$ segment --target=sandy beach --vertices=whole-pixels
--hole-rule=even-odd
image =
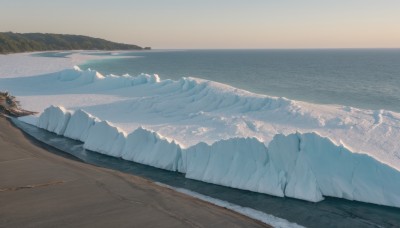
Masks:
[[[142,178],[90,165],[49,152],[52,148],[47,148],[27,137],[4,118],[0,116],[0,227],[154,227],[266,227],[264,224],[241,215],[160,186]]]

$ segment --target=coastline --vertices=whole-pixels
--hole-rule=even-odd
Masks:
[[[28,77],[33,75],[46,74],[53,73],[64,69],[68,69],[72,68],[77,65],[82,64],[88,61],[95,60],[109,59],[126,58],[132,58],[127,56],[117,56],[109,55],[111,56],[91,55],[91,53],[98,53],[101,51],[59,51],[62,52],[67,52],[72,53],[66,57],[55,57],[31,56],[36,54],[58,52],[56,51],[48,51],[46,52],[32,52],[16,53],[4,55],[0,55],[0,78],[21,77]]]
[[[0,153],[0,184],[0,198],[2,203],[0,224],[7,227],[18,226],[30,227],[39,226],[43,227],[66,226],[89,226],[108,227],[112,225],[125,226],[189,227],[216,226],[250,227],[265,227],[266,225],[239,214],[166,188],[139,177],[107,169],[94,166],[50,153],[41,147],[40,143],[34,143],[4,118],[0,116],[0,147],[5,149]]]
[[[393,226],[400,224],[399,209],[388,207],[335,198],[327,197],[324,201],[317,203],[312,203],[305,201],[288,198],[283,198],[250,192],[188,179],[178,173],[163,170],[133,162],[127,161],[84,149],[82,142],[66,138],[36,127],[15,119],[10,119],[13,125],[22,131],[33,142],[38,142],[43,146],[49,145],[50,152],[62,156],[70,156],[88,164],[129,174],[149,180],[156,184],[227,209],[229,209],[274,227],[296,227],[300,226],[311,227],[329,227],[333,226],[352,227],[360,227]],[[51,151],[54,147],[58,151]]]
[[[196,198],[202,199],[201,197],[208,196],[212,197],[212,200],[218,199],[222,199],[226,202],[231,202],[237,205],[245,206],[251,208],[252,208],[266,212],[266,214],[270,214],[276,216],[280,218],[284,218],[294,222],[308,226],[311,226],[317,223],[319,223],[324,222],[322,223],[339,224],[338,220],[341,220],[340,224],[341,223],[344,224],[348,223],[352,223],[360,225],[360,224],[364,225],[361,227],[365,227],[366,225],[383,224],[387,225],[390,224],[399,224],[399,219],[397,215],[393,216],[393,214],[397,214],[396,213],[396,209],[392,208],[387,208],[375,205],[368,205],[364,203],[360,203],[360,204],[356,202],[354,204],[348,201],[347,201],[332,199],[326,198],[323,202],[315,204],[316,205],[307,205],[307,203],[303,203],[311,210],[306,210],[304,209],[304,205],[299,205],[302,203],[297,204],[293,199],[283,198],[285,199],[277,199],[275,203],[272,203],[272,205],[276,205],[281,206],[284,201],[287,207],[283,208],[275,208],[278,206],[272,206],[265,207],[260,203],[256,204],[251,200],[247,199],[242,201],[243,202],[234,201],[236,200],[234,194],[230,195],[230,194],[216,196],[211,194],[208,193],[210,192],[199,192],[203,195],[199,197],[198,197],[196,197],[197,189],[193,189],[192,188],[193,192],[187,192],[190,193],[186,195],[193,196]],[[71,91],[75,91],[77,94],[69,92],[67,91],[69,90],[62,90],[62,88],[64,88],[62,84],[64,84],[68,85],[68,78],[70,77],[62,77],[56,74],[51,74],[49,75],[45,75],[45,76],[44,79],[46,79],[45,77],[56,77],[60,79],[59,76],[62,79],[58,87],[56,85],[54,91],[49,90],[48,92],[47,90],[48,88],[52,88],[53,83],[48,84],[52,86],[47,86],[46,84],[46,80],[36,80],[37,79],[41,79],[41,77],[43,78],[43,74],[42,76],[33,76],[25,79],[26,78],[14,79],[11,78],[7,79],[1,79],[4,84],[0,82],[5,89],[11,88],[9,92],[15,92],[18,96],[19,97],[24,98],[20,101],[22,101],[25,108],[25,106],[33,105],[33,106],[29,108],[37,107],[41,107],[38,109],[32,109],[34,110],[38,110],[48,106],[44,106],[45,104],[49,105],[50,104],[60,104],[60,102],[63,106],[66,105],[66,107],[71,108],[65,112],[63,111],[64,114],[68,112],[71,114],[75,111],[77,111],[75,106],[76,106],[76,101],[79,101],[79,105],[83,105],[81,106],[84,107],[93,106],[92,110],[88,110],[91,111],[88,115],[92,114],[101,118],[108,121],[110,120],[114,122],[114,121],[118,121],[118,116],[110,115],[105,115],[108,109],[109,110],[119,110],[115,108],[115,107],[118,108],[118,105],[122,104],[121,107],[125,107],[131,103],[128,99],[127,101],[126,98],[132,98],[131,96],[135,95],[135,93],[133,95],[129,93],[121,93],[115,92],[116,90],[110,93],[107,89],[103,95],[101,92],[103,90],[100,90],[100,94],[96,84],[97,83],[99,82],[95,81],[96,83],[88,83],[87,88],[89,88],[89,90],[78,90],[80,89],[75,90],[71,90]],[[366,118],[360,118],[368,121],[365,122],[372,124],[371,125],[367,124],[363,124],[362,127],[363,125],[367,129],[371,128],[376,131],[381,129],[385,130],[382,128],[387,124],[391,126],[396,126],[395,121],[397,121],[395,117],[397,117],[396,113],[391,113],[384,110],[375,110],[377,111],[371,110],[360,110],[355,108],[349,107],[336,107],[336,108],[331,106],[327,107],[328,106],[320,108],[319,116],[315,115],[310,115],[311,116],[305,115],[296,115],[298,114],[296,110],[293,112],[289,112],[290,116],[295,117],[301,117],[307,121],[294,121],[293,125],[298,127],[300,126],[295,124],[307,122],[308,126],[313,126],[317,123],[318,127],[320,127],[316,130],[321,130],[320,126],[321,127],[325,127],[325,126],[329,129],[341,129],[345,130],[348,125],[349,127],[352,122],[353,121],[348,121],[348,119],[344,118],[349,116],[354,117],[366,116]],[[63,139],[50,136],[47,138],[42,139],[36,138],[36,136],[37,135],[28,133],[25,128],[21,128],[19,124],[13,120],[14,126],[18,126],[16,127],[24,130],[23,131],[30,135],[39,140],[40,141],[36,141],[36,144],[40,144],[40,147],[45,146],[40,142],[47,143],[55,148],[58,148],[60,151],[65,151],[65,153],[70,153],[69,148],[74,148],[79,147],[73,143],[69,144],[66,138],[65,140],[67,141],[63,141]],[[144,177],[141,173],[137,174],[139,173],[129,172],[134,168],[131,166],[122,166],[130,162],[128,161],[122,161],[121,159],[122,167],[118,166],[121,165],[117,160],[118,168],[116,165],[116,168],[108,166],[103,166],[103,164],[90,161],[90,157],[88,161],[84,157],[76,156],[83,161],[88,163],[89,164],[117,171],[122,171],[124,174],[124,168],[129,171],[128,173],[135,176],[139,176],[139,178],[145,178],[145,180],[149,180],[156,184],[158,184],[159,180],[151,178],[148,179],[145,175]],[[5,187],[4,189],[8,191],[12,191],[16,190],[17,191],[24,190],[32,188],[43,188],[49,186],[57,186],[63,184],[63,183],[57,180],[56,180],[46,183],[42,183],[32,184],[31,186],[25,185],[21,186],[17,186]],[[287,99],[281,99],[281,103],[278,102],[279,105],[288,105],[285,107],[291,108],[302,108],[302,109],[314,111],[314,112],[309,112],[312,114],[316,111],[312,109],[318,105],[314,104],[306,104],[305,102],[289,101],[285,100]],[[79,70],[75,70],[79,72],[77,73],[70,70],[67,70],[68,75],[66,76],[72,76],[72,79],[75,74],[73,73],[81,74],[81,76],[86,76],[90,79],[91,76],[95,76],[97,80],[98,79],[103,79],[102,75],[98,75],[98,73],[93,71],[82,72]],[[297,205],[301,214],[304,211],[309,211],[307,212],[313,211],[313,219],[315,219],[315,222],[314,220],[312,224],[310,218],[311,217],[303,216],[298,216],[298,214],[294,213],[290,213],[290,210],[293,210],[293,207],[297,207],[295,206]],[[179,186],[173,184],[166,188],[170,188],[178,192],[183,191],[187,191],[188,187],[190,190],[190,185],[189,187],[184,184]],[[258,128],[256,124],[251,124],[254,123],[258,123],[252,121],[254,120],[250,118],[247,122],[243,122],[246,124],[244,129],[248,129],[253,130],[253,132]],[[214,82],[211,82],[214,86],[211,87],[211,90],[214,91],[217,89],[223,90],[226,89],[230,91],[232,91],[228,89],[231,87],[225,85],[221,85]],[[352,154],[358,152],[363,152],[358,150],[351,147],[352,146],[348,147],[347,146],[346,142],[339,141],[343,148],[349,148],[350,152],[354,152],[349,154]],[[173,108],[175,106],[171,105],[169,105],[164,109],[161,110],[166,110],[165,114],[166,113],[171,113],[171,108],[172,106],[172,110],[179,110],[181,109]],[[240,108],[244,108],[246,109],[237,109],[240,110],[251,111],[248,113],[253,113],[259,109],[255,109],[251,108],[250,109],[246,108],[247,106],[239,106]],[[337,217],[341,217],[341,219],[330,219],[325,220],[323,219],[319,219],[325,217],[321,214],[329,214],[328,218],[329,217],[331,218],[331,216]],[[61,144],[67,145],[67,147],[63,149],[59,147],[55,144],[52,144],[51,141],[53,142],[65,142]],[[103,85],[109,83],[104,83],[111,80],[115,78],[111,74],[110,76],[106,76],[104,80],[103,81]],[[168,101],[173,101],[178,104],[186,103],[184,102],[175,102],[177,101],[176,97],[172,97],[175,99],[166,99],[167,101],[168,102],[160,102],[165,104],[166,103],[171,104]],[[34,84],[38,85],[38,87],[42,86],[43,87],[42,92],[40,88],[35,90],[30,90],[32,84]],[[376,216],[372,218],[369,216],[374,214],[376,215],[380,213],[375,213],[376,211],[381,212],[381,215],[384,215],[384,218],[376,218],[380,216]],[[188,111],[190,111],[188,116],[192,117],[194,116],[190,114],[192,113],[196,113],[200,114],[200,118],[204,113],[191,110]],[[177,137],[170,137],[171,135],[170,136],[171,130],[170,132],[166,134],[162,134],[161,136],[166,136],[168,140],[174,139]],[[220,96],[215,96],[212,98],[217,98],[214,100],[223,99],[226,101],[226,97]],[[209,183],[220,184],[218,183],[210,182],[207,178],[205,181],[204,179],[204,183]],[[24,80],[30,81],[29,80],[31,79],[36,79],[32,81],[31,82],[31,83],[25,83],[24,85]],[[183,88],[185,87],[181,88],[179,86],[171,89],[174,91],[177,89],[185,89]],[[239,94],[241,94],[245,96],[242,96],[245,98],[248,97],[244,95],[249,94],[244,91],[244,92]],[[147,97],[146,94],[142,95],[141,96],[139,92],[139,96],[136,93],[137,97]],[[214,188],[219,188],[219,186],[213,186],[215,187],[211,187],[211,192],[216,189]],[[228,114],[232,114],[233,118],[237,113],[228,112]],[[136,119],[137,119],[141,120],[139,115],[134,115]],[[271,120],[269,119],[261,119],[267,123]],[[227,189],[227,192],[231,193],[235,190],[229,189]],[[200,95],[203,93],[195,93],[191,95],[196,96],[200,94]],[[229,207],[223,206],[216,204],[219,206],[223,208],[227,208],[231,209]],[[86,153],[84,149],[82,155],[85,156],[88,154]],[[67,156],[62,152],[60,152],[58,155]],[[221,107],[217,105],[215,110],[219,110]],[[85,148],[96,151],[98,150],[95,147],[94,149],[90,148]],[[359,211],[360,207],[362,209],[366,208],[368,210],[360,211]],[[126,127],[126,123],[124,123],[124,126],[120,126],[121,128],[122,129]],[[199,107],[203,107],[201,104],[197,106],[196,105],[192,105],[192,106]],[[274,223],[270,222],[266,222],[264,223],[276,225]],[[379,195],[383,195],[381,194],[377,194],[372,196],[372,198],[377,198],[374,196]],[[278,116],[277,120],[282,120],[281,116]],[[243,198],[243,195],[239,193],[239,198]],[[256,95],[258,94],[254,94],[255,99],[260,97]],[[327,205],[329,209],[330,207],[330,211],[325,210]],[[95,139],[97,140],[96,141],[101,142],[105,141],[103,140]],[[160,183],[170,184],[168,182],[166,183],[161,180]],[[396,196],[397,194],[397,190],[395,188],[394,192]],[[324,212],[319,212],[319,208],[324,210]],[[119,88],[118,86],[116,87],[122,90],[120,91],[124,91],[124,88]],[[234,95],[238,93],[238,90],[233,90],[235,91]],[[344,125],[340,123],[340,120],[343,120]],[[125,89],[125,92],[129,91],[132,89]],[[382,145],[379,143],[374,143],[374,145]],[[99,151],[97,152],[93,152],[93,154],[97,154],[96,153],[100,154]],[[30,142],[35,144],[35,139]],[[120,82],[119,82],[114,85],[121,85]],[[347,221],[343,223],[342,218],[346,220]],[[143,103],[144,105],[148,105],[148,103],[144,102]],[[338,146],[338,142],[335,144],[334,140],[333,143],[337,146]],[[72,99],[65,99],[65,97],[69,97]],[[291,110],[289,109],[282,109],[281,111],[287,110]],[[316,120],[317,122],[313,122],[309,120]],[[183,183],[187,183],[186,180],[183,180]],[[195,80],[195,85],[199,84]],[[161,113],[156,113],[157,117]],[[244,130],[242,134],[247,134]],[[352,138],[349,138],[350,142],[353,142],[353,140],[350,140]],[[93,157],[98,157],[98,155],[93,155]],[[333,163],[331,158],[329,163]],[[392,178],[392,183],[396,183]],[[106,153],[106,155],[115,156],[111,154],[111,155]],[[192,80],[188,82],[193,82],[194,79],[191,79]],[[257,103],[253,103],[257,105],[254,107],[258,107]],[[108,161],[106,157],[106,165],[109,160]],[[264,199],[266,197],[264,196],[260,196]],[[120,95],[123,94],[123,96],[117,96],[115,95]],[[185,101],[186,97],[187,96],[185,96],[183,100]],[[102,84],[100,83],[100,87],[98,88],[102,88],[101,86]],[[155,94],[159,94],[156,90]],[[137,99],[134,103],[138,103]],[[47,133],[43,133],[43,135],[47,135]],[[161,150],[165,152],[165,148]],[[253,198],[253,200],[258,197],[258,196]],[[370,202],[369,199],[365,202]],[[54,59],[52,58],[46,58],[50,60],[50,59]],[[112,87],[108,89],[112,89],[114,87],[110,86]],[[196,137],[196,139],[200,138],[201,137]],[[162,179],[164,176],[159,177]],[[132,77],[133,80],[136,77]],[[187,82],[187,79],[183,81]],[[90,90],[90,87],[92,87],[92,90]],[[84,99],[78,99],[81,98],[84,97]],[[62,106],[60,110],[63,110]],[[28,122],[30,122],[29,118],[28,120],[27,118]],[[64,123],[62,120],[60,123]],[[168,123],[170,122],[166,121],[164,122]],[[113,127],[111,124],[109,127]],[[299,125],[301,126],[299,127],[304,126],[305,125]],[[296,146],[295,148],[301,148]],[[89,153],[92,151],[86,151]],[[73,151],[71,154],[75,154]],[[246,191],[244,195],[247,195]],[[248,193],[249,195],[254,193]],[[60,90],[57,89],[59,86]],[[238,212],[242,215],[243,213]],[[98,80],[101,82],[103,80]],[[331,120],[336,120],[332,122]],[[51,131],[52,130],[46,129],[47,130]],[[255,133],[250,133],[253,135]],[[364,142],[364,137],[362,139]],[[339,154],[343,153],[341,151]],[[249,216],[251,217],[249,218],[255,218],[253,217]],[[97,106],[97,111],[96,108],[96,104]],[[120,122],[122,120],[120,119],[119,119]],[[86,139],[85,140],[81,140],[81,141],[85,141]],[[381,178],[380,178],[381,181],[383,179]],[[320,220],[324,220],[325,221],[320,221]],[[85,79],[85,77],[81,78]],[[66,83],[65,81],[64,79],[66,79]],[[32,83],[33,82],[37,82],[36,83]],[[146,101],[145,99],[142,101]],[[115,104],[116,106],[112,106]],[[109,108],[111,107],[114,107],[114,108]],[[127,110],[123,110],[121,111],[125,111]],[[184,114],[187,112],[183,112]],[[146,116],[147,120],[148,116]],[[111,138],[113,137],[109,137],[107,138]],[[187,140],[183,140],[181,141],[185,141]],[[111,158],[109,159],[113,159],[115,158]],[[150,163],[150,165],[152,164],[154,163]],[[334,174],[337,172],[333,172]],[[354,212],[354,211],[358,211],[358,212]],[[358,226],[354,226],[352,227],[356,227]],[[104,106],[105,108],[101,107]],[[235,122],[236,123],[232,125],[234,125],[237,123]],[[20,87],[17,86],[20,85]],[[207,106],[210,107],[210,105]],[[196,123],[195,120],[194,123]],[[30,138],[29,135],[28,138]],[[51,152],[54,153],[54,151]],[[135,162],[135,160],[132,161]],[[39,57],[34,57],[37,58]],[[163,106],[158,106],[161,107]],[[150,114],[152,113],[151,111]],[[25,121],[27,120],[22,120]],[[73,126],[75,125],[70,125]],[[340,128],[343,127],[345,128]],[[353,128],[348,128],[351,129]],[[46,130],[41,130],[44,131]],[[120,131],[119,129],[118,132]],[[194,164],[196,163],[191,163]],[[265,173],[267,172],[262,172]],[[176,182],[171,182],[174,183]],[[342,196],[337,196],[340,197]],[[320,215],[322,216],[317,216]]]

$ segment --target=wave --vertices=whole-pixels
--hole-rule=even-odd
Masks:
[[[284,197],[290,197],[317,202],[329,196],[391,206],[400,207],[400,164],[400,114],[383,110],[366,110],[336,105],[320,105],[252,93],[219,83],[195,78],[182,78],[176,81],[162,80],[156,75],[142,74],[136,77],[127,75],[119,76],[112,75],[104,76],[93,70],[84,71],[76,68],[52,74],[23,78],[1,80],[0,87],[4,87],[19,95],[24,104],[29,104],[29,110],[44,110],[36,122],[31,122],[39,127],[83,142],[86,149],[159,168],[183,173],[188,178],[226,186]],[[62,104],[67,107],[48,106],[55,103]]]
[[[315,133],[277,134],[267,146],[256,138],[232,138],[224,140],[219,140],[212,144],[200,143],[183,149],[178,143],[155,132],[141,127],[128,134],[106,121],[101,120],[82,110],[71,111],[62,107],[50,106],[40,115],[37,126],[57,134],[83,141],[85,148],[101,153],[172,171],[182,172],[188,178],[235,188],[253,191],[282,197],[286,196],[316,202],[323,200],[325,196],[336,197],[396,207],[400,207],[400,197],[399,193],[400,179],[400,172],[370,156],[352,151],[343,145],[338,145],[328,138]]]

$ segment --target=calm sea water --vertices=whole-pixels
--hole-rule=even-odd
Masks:
[[[142,73],[159,74],[162,79],[177,79],[190,76],[211,80],[227,84],[253,92],[275,96],[282,96],[291,99],[326,104],[338,104],[369,109],[385,109],[400,112],[400,49],[338,49],[336,50],[200,50],[132,52],[118,54],[124,56],[130,56],[134,58],[95,60],[81,65],[82,69],[92,68],[104,74],[114,74],[121,75],[127,73],[133,75]],[[109,53],[98,53],[102,55],[112,55]]]

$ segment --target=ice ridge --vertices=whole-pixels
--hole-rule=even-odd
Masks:
[[[253,191],[282,197],[286,196],[314,202],[322,201],[325,196],[335,197],[396,207],[400,207],[400,171],[368,155],[352,151],[344,145],[334,143],[333,141],[314,132],[287,134],[276,134],[267,146],[258,139],[249,137],[238,137],[217,141],[210,145],[202,142],[192,146],[185,148],[173,140],[164,137],[158,133],[141,127],[128,134],[107,121],[103,121],[82,110],[71,111],[59,106],[49,106],[40,116],[36,126],[64,136],[82,141],[86,149],[167,170],[181,172],[188,178],[235,188]]]

